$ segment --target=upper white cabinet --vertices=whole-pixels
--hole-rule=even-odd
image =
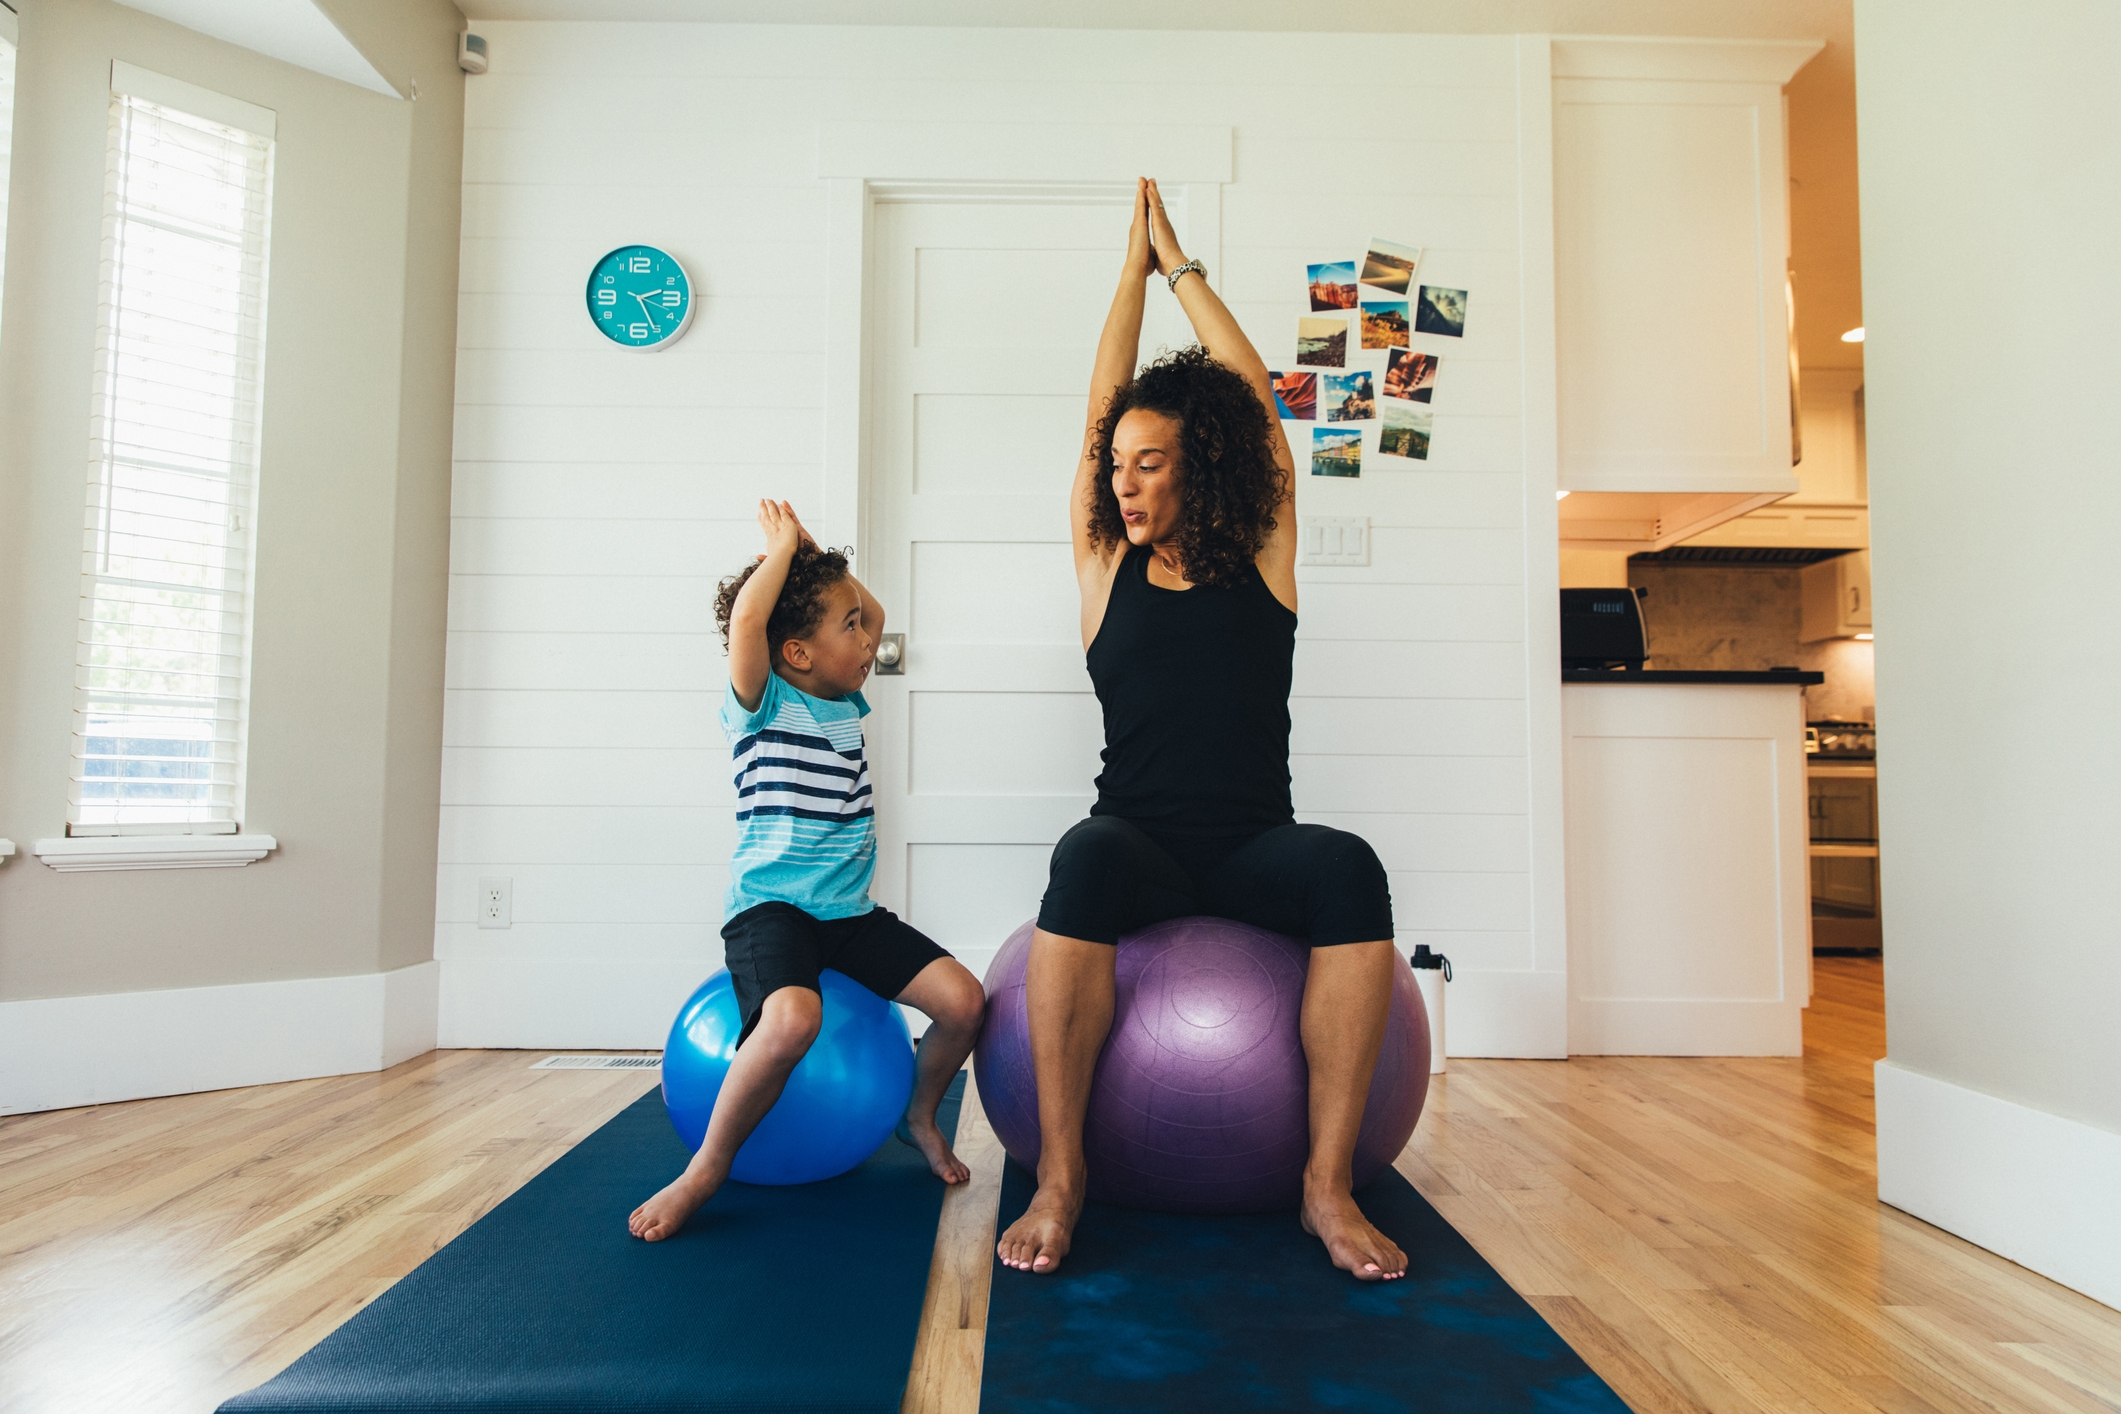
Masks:
[[[1553,40],[1553,95],[1558,421],[1561,486],[1572,492],[1709,493],[1727,496],[1731,515],[1799,490],[1792,464],[1783,85],[1823,46],[1817,43],[1578,38]]]
[[[1800,392],[1802,459],[1796,468],[1799,490],[1787,498],[1723,522],[1685,542],[1697,546],[1782,547],[1804,549],[1862,549],[1868,546],[1867,476],[1864,455],[1862,371],[1858,369],[1806,369]]]
[[[1870,634],[1873,629],[1869,553],[1862,550],[1804,567],[1801,577],[1801,641],[1808,642]]]

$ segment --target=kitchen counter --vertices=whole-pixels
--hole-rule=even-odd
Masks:
[[[1802,1010],[1809,993],[1810,938],[1805,727],[1802,687],[1818,673],[1564,671],[1564,804],[1570,999],[1570,1052],[1577,1054],[1796,1056],[1802,1053]],[[1605,684],[1628,684],[1629,692],[1603,692]]]
[[[1790,684],[1806,686],[1824,683],[1824,673],[1815,671],[1628,670],[1571,669],[1563,668],[1561,678],[1564,683],[1781,685]]]

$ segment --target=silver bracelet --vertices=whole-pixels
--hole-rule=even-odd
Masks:
[[[1199,259],[1191,259],[1172,271],[1167,278],[1167,286],[1174,293],[1178,282],[1186,273],[1200,273],[1205,280],[1206,268]]]

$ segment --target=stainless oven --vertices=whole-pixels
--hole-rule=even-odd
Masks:
[[[1882,950],[1874,723],[1816,722],[1807,724],[1807,766],[1812,933],[1815,952],[1869,954]]]

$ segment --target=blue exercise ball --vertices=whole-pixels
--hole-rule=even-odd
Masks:
[[[821,973],[822,1021],[819,1036],[791,1074],[781,1096],[736,1155],[730,1176],[741,1182],[766,1185],[800,1184],[837,1176],[857,1166],[891,1136],[911,1097],[915,1068],[912,1038],[896,1006],[834,970]],[[730,973],[721,968],[696,990],[677,1014],[662,1057],[662,1093],[672,1124],[689,1149],[698,1150],[743,1027]]]

